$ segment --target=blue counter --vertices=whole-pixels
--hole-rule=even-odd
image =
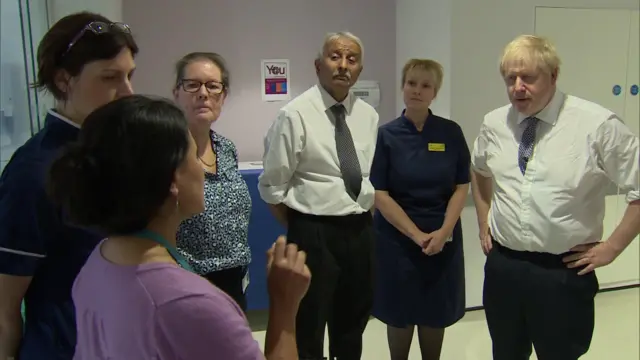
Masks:
[[[278,236],[286,234],[285,228],[278,223],[276,219],[272,216],[267,204],[261,199],[258,190],[258,177],[263,169],[251,169],[240,171],[248,186],[252,201],[252,212],[249,224],[248,235],[248,240],[252,255],[252,262],[249,267],[250,279],[250,283],[247,289],[247,302],[248,310],[264,310],[268,309],[268,298],[266,278],[266,252],[276,240]]]

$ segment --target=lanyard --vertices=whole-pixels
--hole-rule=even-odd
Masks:
[[[184,257],[178,252],[176,248],[172,245],[163,237],[159,234],[155,232],[145,229],[132,235],[150,240],[151,240],[166,248],[169,253],[174,259],[182,268],[191,272],[194,272],[192,268],[188,263]]]

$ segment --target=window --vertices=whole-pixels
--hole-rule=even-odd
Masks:
[[[35,133],[39,130],[47,110],[53,103],[50,96],[38,93],[29,86],[35,81],[36,67],[36,61],[35,56],[38,44],[48,27],[47,2],[39,0],[1,0],[0,5],[0,133],[0,172],[2,170],[15,151],[19,147]]]

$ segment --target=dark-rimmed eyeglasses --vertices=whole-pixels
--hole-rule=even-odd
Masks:
[[[73,39],[69,44],[64,54],[63,53],[63,57],[67,55],[71,49],[82,37],[87,31],[91,31],[93,33],[97,35],[113,32],[119,32],[123,33],[130,34],[131,32],[129,25],[119,22],[108,23],[99,21],[93,21],[85,26]]]
[[[184,79],[180,81],[179,87],[180,85],[184,91],[190,93],[195,93],[199,91],[203,85],[209,94],[217,95],[222,93],[224,91],[225,87],[223,83],[216,81],[201,82],[201,81],[190,79]]]

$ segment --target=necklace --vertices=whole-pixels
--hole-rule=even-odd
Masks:
[[[205,165],[209,167],[213,167],[216,163],[215,159],[214,162],[211,164],[208,163],[203,160],[202,157],[198,157],[199,160]]]

